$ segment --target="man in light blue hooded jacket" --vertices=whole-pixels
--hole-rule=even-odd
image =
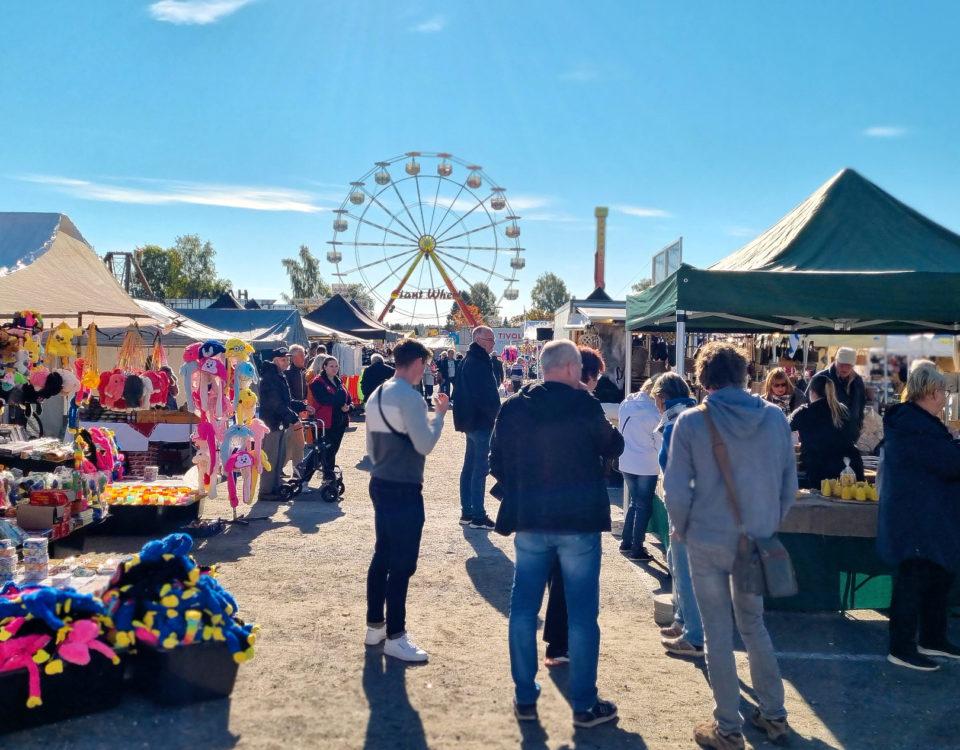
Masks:
[[[721,472],[714,455],[711,435],[702,408],[685,411],[675,423],[664,481],[667,506],[676,535],[686,543],[693,583],[705,633],[707,666],[716,704],[713,720],[698,724],[693,737],[702,746],[722,750],[744,748],[740,711],[740,690],[734,657],[732,608],[749,657],[751,676],[759,705],[750,720],[774,741],[785,739],[790,732],[784,705],[784,690],[773,646],[763,620],[763,597],[739,592],[730,584],[739,536]],[[708,392],[705,405],[728,451],[742,519],[748,535],[758,538],[774,535],[797,496],[797,470],[789,426],[781,410],[744,390],[747,362],[735,347],[715,341],[702,348],[695,363],[696,379]]]

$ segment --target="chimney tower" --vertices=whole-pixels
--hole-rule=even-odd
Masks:
[[[595,215],[597,223],[596,234],[596,247],[595,258],[594,281],[595,289],[604,290],[605,286],[605,250],[606,228],[606,221],[609,211],[607,207],[595,207]]]

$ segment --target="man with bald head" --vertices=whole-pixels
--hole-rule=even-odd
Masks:
[[[473,330],[473,339],[466,356],[460,366],[452,395],[455,429],[466,435],[466,452],[460,479],[461,516],[460,523],[474,529],[493,530],[494,524],[485,511],[484,502],[486,478],[489,470],[488,459],[491,432],[500,406],[498,383],[494,375],[490,354],[493,350],[495,341],[492,328],[480,326]]]

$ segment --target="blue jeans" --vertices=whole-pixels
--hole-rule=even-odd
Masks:
[[[535,680],[538,664],[536,635],[538,614],[541,607],[545,587],[555,561],[559,560],[567,603],[570,669],[570,697],[574,712],[587,711],[596,704],[598,693],[596,685],[600,632],[597,620],[599,611],[599,578],[601,559],[601,533],[561,533],[517,532],[515,540],[516,560],[509,621],[509,648],[516,703],[523,705],[535,704],[541,688]]]
[[[637,475],[624,472],[623,477],[629,493],[629,505],[625,518],[622,536],[622,547],[637,550],[642,549],[653,508],[653,497],[655,492],[657,479],[657,475]]]
[[[743,721],[739,711],[741,695],[734,654],[734,618],[747,652],[753,690],[756,694],[761,714],[768,719],[782,719],[786,717],[784,688],[772,642],[763,621],[763,596],[740,593],[732,584],[732,570],[737,548],[698,544],[690,542],[688,552],[694,587],[703,612],[706,637],[706,658],[710,684],[715,700],[714,716],[721,730],[726,733],[742,731]]]
[[[474,519],[482,519],[486,516],[484,502],[486,480],[489,469],[489,458],[491,430],[477,430],[466,433],[466,451],[463,466],[460,477],[460,498],[462,515]]]
[[[683,626],[683,638],[693,645],[702,647],[704,643],[704,636],[698,600],[694,593],[694,587],[692,582],[686,544],[671,540],[668,552],[668,562],[673,580],[673,589],[677,612],[675,620]]]

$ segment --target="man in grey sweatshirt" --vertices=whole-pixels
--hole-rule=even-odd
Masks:
[[[753,686],[760,703],[750,720],[775,742],[788,736],[783,686],[773,646],[763,620],[763,597],[742,593],[730,584],[739,535],[719,465],[714,455],[711,436],[702,407],[684,412],[675,423],[663,485],[675,539],[686,542],[694,589],[703,622],[710,682],[716,703],[714,718],[695,727],[695,740],[702,746],[722,750],[743,748],[742,719],[739,713],[740,691],[733,650],[733,609],[736,614],[736,623],[747,650]],[[796,465],[789,426],[780,408],[744,391],[747,362],[732,345],[714,342],[701,349],[695,365],[697,380],[709,393],[704,404],[728,452],[745,532],[756,539],[774,535],[794,501],[797,489]]]
[[[409,581],[416,569],[422,530],[425,519],[422,491],[425,458],[439,441],[450,398],[445,394],[437,395],[435,416],[429,419],[426,402],[414,386],[420,383],[431,357],[430,351],[416,340],[403,340],[394,349],[396,373],[368,396],[366,404],[366,432],[367,451],[373,463],[369,492],[374,505],[376,544],[367,579],[367,646],[384,645],[384,654],[409,662],[426,662],[429,656],[407,636],[405,625],[406,597]]]

